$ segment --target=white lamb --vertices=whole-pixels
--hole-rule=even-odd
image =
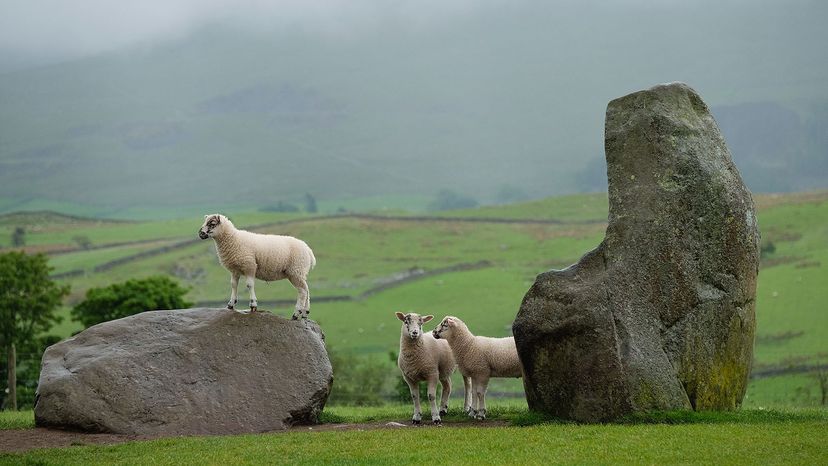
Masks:
[[[237,303],[237,289],[240,276],[244,276],[250,295],[250,312],[257,312],[257,300],[254,288],[255,278],[267,281],[273,281],[287,278],[297,290],[298,294],[293,319],[306,318],[310,311],[310,299],[307,278],[308,273],[316,264],[316,259],[311,249],[304,241],[288,236],[259,234],[237,229],[228,218],[221,214],[205,215],[204,222],[198,233],[201,239],[213,238],[220,263],[231,273],[231,295],[227,307],[234,310]]]
[[[419,394],[419,382],[426,381],[428,385],[427,390],[433,423],[441,425],[441,415],[446,414],[448,398],[451,392],[451,375],[457,367],[449,345],[444,341],[438,341],[430,334],[422,329],[423,324],[433,319],[433,315],[421,316],[415,313],[404,314],[396,311],[397,318],[402,321],[398,365],[410,390],[414,405],[414,412],[411,423],[421,424],[421,414]],[[441,405],[438,412],[436,404],[436,387],[438,379],[442,385]]]
[[[463,378],[471,378],[474,400],[472,409],[468,412],[470,416],[480,419],[485,419],[486,415],[485,397],[490,377],[522,377],[522,368],[513,337],[495,338],[473,335],[463,321],[453,316],[448,316],[443,319],[438,327],[433,330],[433,336],[437,339],[445,339],[451,348]]]

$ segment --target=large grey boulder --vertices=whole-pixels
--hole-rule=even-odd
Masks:
[[[224,309],[189,309],[168,311],[152,311],[96,325],[69,339],[49,347],[44,354],[35,407],[35,419],[38,426],[124,434],[221,434],[268,431],[286,428],[294,423],[316,423],[329,394],[332,382],[332,370],[319,326],[310,321],[292,321],[267,313],[244,314]]]
[[[755,296],[759,257],[759,235],[752,196],[743,183],[714,120],[702,99],[688,85],[672,82],[610,101],[606,112],[605,145],[609,183],[609,222],[604,241],[570,268],[540,274],[523,301],[512,328],[525,373],[524,383],[530,409],[584,422],[611,420],[634,412],[674,409],[718,410],[738,407],[744,395],[752,359],[755,324]]]

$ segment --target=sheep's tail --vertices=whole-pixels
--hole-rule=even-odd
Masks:
[[[310,269],[313,269],[316,265],[317,262],[314,254],[311,248],[309,247],[308,246],[308,251],[310,255],[311,262],[310,265]]]

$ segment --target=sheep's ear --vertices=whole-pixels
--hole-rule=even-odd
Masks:
[[[447,325],[452,326],[455,324],[455,320],[454,319],[450,317],[446,317],[445,320],[444,320]]]
[[[217,225],[221,223],[221,215],[217,214],[215,215],[216,223]]]
[[[397,318],[401,321],[404,321],[405,319],[405,315],[401,312],[396,312],[395,314]]]
[[[204,219],[207,220],[210,215],[204,215]]]
[[[429,322],[429,321],[433,319],[433,315],[427,315],[423,317],[423,323]]]

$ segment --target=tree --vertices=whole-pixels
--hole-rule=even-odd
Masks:
[[[305,196],[305,208],[306,212],[311,213],[315,213],[318,211],[317,204],[315,199],[310,193],[306,193]]]
[[[90,249],[92,246],[92,242],[88,236],[84,235],[77,235],[72,238],[73,240],[81,249],[86,250]]]
[[[21,247],[25,245],[25,229],[19,226],[14,229],[11,238],[11,242],[13,247]]]
[[[0,255],[0,344],[7,350],[9,402],[5,405],[13,410],[17,410],[16,355],[16,345],[22,345],[34,339],[61,320],[54,313],[55,309],[60,305],[62,298],[69,293],[69,286],[58,285],[48,277],[52,268],[48,266],[48,259],[42,254],[30,255],[15,251]]]
[[[73,318],[87,327],[103,322],[124,317],[151,310],[161,310],[188,308],[193,304],[183,299],[188,289],[180,286],[178,282],[166,276],[153,276],[145,279],[135,279],[99,288],[92,288],[87,291],[85,300],[74,307],[71,312]]]

